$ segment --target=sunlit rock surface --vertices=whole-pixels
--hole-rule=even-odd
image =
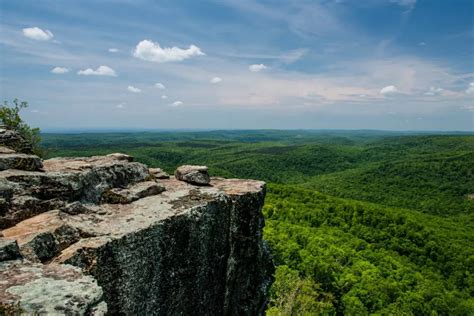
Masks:
[[[134,162],[132,157],[120,153],[102,157],[78,158],[61,158],[45,160],[41,171],[11,169],[0,171],[0,223],[1,227],[0,252],[0,302],[20,308],[26,312],[74,314],[118,314],[161,315],[254,315],[263,313],[273,268],[269,255],[262,240],[263,217],[261,211],[264,202],[265,184],[259,181],[216,178],[209,178],[205,186],[193,184],[173,178],[159,179],[145,165]],[[51,300],[37,293],[44,291],[51,294]]]

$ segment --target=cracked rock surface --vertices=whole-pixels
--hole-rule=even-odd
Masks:
[[[263,315],[268,289],[272,281],[273,266],[266,247],[262,240],[263,217],[261,212],[265,195],[265,182],[250,180],[210,178],[206,168],[181,168],[189,177],[161,175],[162,171],[134,162],[132,157],[119,153],[106,156],[83,158],[59,158],[43,161],[43,169],[37,171],[9,169],[0,172],[0,302],[27,313],[98,315],[105,314],[170,315]]]

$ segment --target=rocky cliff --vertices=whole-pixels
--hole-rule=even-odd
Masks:
[[[9,141],[22,142],[10,132],[0,131],[0,303],[0,309],[26,312],[98,315],[105,314],[170,315],[254,315],[263,313],[273,267],[262,239],[263,218],[261,212],[265,194],[265,184],[259,181],[216,178],[209,177],[204,166],[184,166],[178,169],[175,177],[169,177],[164,172],[133,161],[132,157],[121,154],[84,158],[59,158],[42,161],[27,150],[22,154]]]

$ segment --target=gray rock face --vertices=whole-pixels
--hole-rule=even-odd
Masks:
[[[175,174],[176,179],[187,182],[192,184],[201,185],[207,185],[210,183],[210,179],[207,166],[182,165],[176,169]]]
[[[0,302],[10,304],[19,303],[21,308],[28,312],[78,314],[92,314],[165,315],[263,315],[268,290],[272,280],[273,265],[262,238],[263,218],[261,211],[265,195],[265,184],[261,181],[212,178],[212,186],[193,185],[189,183],[209,184],[207,168],[185,168],[187,182],[172,178],[152,181],[147,167],[119,154],[104,157],[51,159],[44,162],[44,172],[15,170],[0,171],[0,197],[6,204],[0,216],[5,226],[1,233],[4,242],[0,248],[0,255],[7,260],[0,264],[0,279],[8,282],[0,282]],[[44,208],[29,211],[29,205],[45,203]]]
[[[80,269],[67,265],[48,264],[50,265],[33,264],[26,261],[15,260],[11,261],[0,262],[0,301],[5,305],[10,305],[13,310],[17,310],[18,314],[45,315],[104,315],[107,311],[102,300],[103,291],[92,277],[84,275]]]

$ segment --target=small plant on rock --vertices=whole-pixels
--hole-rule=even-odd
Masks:
[[[19,133],[24,140],[30,145],[31,145],[33,153],[39,156],[43,156],[43,150],[38,146],[41,140],[39,128],[31,128],[28,124],[24,122],[19,113],[23,109],[28,107],[28,103],[25,101],[21,101],[14,98],[12,107],[8,103],[8,101],[4,101],[4,104],[0,106],[0,125],[4,125],[7,129],[14,130]]]

